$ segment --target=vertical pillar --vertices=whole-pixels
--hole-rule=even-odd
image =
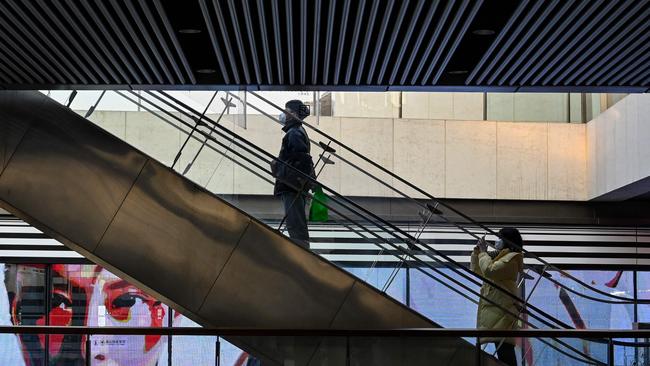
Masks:
[[[87,366],[91,366],[91,334],[88,334],[86,337],[86,341],[85,343],[86,347],[85,352],[85,365]]]

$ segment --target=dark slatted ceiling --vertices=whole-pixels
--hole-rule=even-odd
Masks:
[[[648,86],[650,75],[650,2],[645,0],[585,0],[577,1],[561,0],[539,1],[522,1],[503,29],[466,80],[467,85],[513,86],[524,85],[547,87],[582,85],[607,86]]]
[[[359,90],[621,91],[640,92],[650,89],[650,0],[183,0],[2,0],[0,4],[0,86],[7,88],[50,88],[65,87],[88,88],[217,88]]]

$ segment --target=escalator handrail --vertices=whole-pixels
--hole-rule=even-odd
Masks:
[[[538,329],[535,325],[527,321],[527,319],[520,319],[521,313],[517,314],[501,307],[500,305],[491,300],[484,297],[480,294],[449,276],[437,270],[437,268],[431,267],[427,263],[412,255],[407,251],[400,247],[392,244],[388,242],[389,245],[401,252],[412,257],[418,262],[422,263],[453,282],[488,302],[500,308],[506,313],[522,321],[534,329]],[[205,134],[205,132],[199,130],[199,133],[242,158],[268,174],[272,174],[269,171],[227,146],[217,141],[214,137]],[[585,361],[576,356],[570,354],[566,351],[560,349],[546,340],[539,339],[559,352],[576,360],[590,364],[600,364],[597,360],[591,361]],[[421,272],[469,300],[476,303],[477,302],[466,295],[422,269],[418,268]],[[558,339],[553,339],[558,343],[583,357],[593,360],[590,356],[585,354],[574,347]],[[382,241],[386,240],[379,236],[369,229],[340,213],[335,210],[333,210],[345,219],[354,223],[373,235]],[[173,117],[183,124],[190,128],[189,123],[173,115],[168,113],[172,117]],[[529,314],[547,325],[548,323],[538,318],[533,314]],[[157,106],[145,98],[139,97],[154,106]],[[251,153],[261,160],[264,160],[256,154],[251,152]],[[233,160],[237,164],[243,166],[241,162]],[[400,256],[392,254],[395,257],[401,260]],[[243,148],[250,152],[250,150],[240,145]],[[311,196],[313,200],[316,199],[307,193],[306,195]],[[443,266],[447,263],[441,262]],[[164,109],[160,109],[164,112],[167,113]],[[299,187],[292,187],[296,189]],[[245,141],[242,137],[241,139]]]
[[[227,146],[222,143],[218,142],[215,138],[209,135],[206,135],[204,131],[198,131],[208,139],[220,145],[226,149],[238,155],[249,162],[268,174],[271,172],[265,170],[262,166],[260,166],[253,162],[249,159],[243,156],[236,151]],[[439,279],[433,276],[425,271],[420,270],[425,274],[444,285],[458,293],[471,301],[475,301],[466,295],[458,291],[449,285],[445,283]],[[569,345],[565,344],[559,340],[557,341],[573,351],[580,354],[585,357],[589,358],[589,356],[584,354],[578,350]],[[177,117],[172,114],[168,114],[189,128],[191,128],[188,122],[184,121]],[[388,244],[398,250],[402,251],[404,254],[409,255],[409,253],[399,246],[393,245],[389,242]],[[376,236],[382,241],[385,241],[385,239],[379,236],[372,231],[362,226],[361,227],[368,232]],[[146,107],[136,102],[120,93],[115,91],[120,95],[130,101],[137,104],[145,109]],[[434,268],[431,268],[435,271],[452,281],[457,282],[456,280],[438,271]],[[557,349],[555,346],[548,344],[553,348],[566,355],[575,359],[575,357],[566,353],[565,351]],[[342,216],[351,222],[353,222],[357,225],[360,225],[350,218],[346,218],[343,214]],[[415,260],[423,264],[427,265],[427,263],[414,257]],[[230,159],[234,162],[245,167],[242,163],[236,160]],[[151,105],[156,106],[156,105],[145,99],[140,96],[140,98],[146,101]],[[156,116],[160,118],[165,122],[169,123],[170,122],[158,115]],[[173,125],[177,128],[187,134],[180,126]],[[256,153],[250,152],[258,158],[258,159],[263,160],[263,158],[260,158]],[[500,307],[499,305],[494,303],[488,299],[484,299],[487,301],[495,305]],[[236,137],[241,139],[250,144],[249,142],[235,134]],[[518,318],[519,314],[512,313],[511,314]],[[537,328],[533,325],[524,320],[524,322],[529,323],[533,328]],[[397,255],[392,255],[399,259],[402,259]],[[507,309],[503,309],[505,312],[510,313]],[[271,183],[271,180],[265,179],[267,182]],[[473,290],[466,288],[468,291],[473,292]],[[251,152],[241,145],[239,146]],[[167,113],[164,109],[160,109],[164,112]],[[213,150],[223,154],[223,153],[213,149]],[[478,295],[479,297],[483,298],[479,293]],[[458,284],[462,286],[462,283],[456,283]],[[591,363],[587,361],[583,361],[583,362]],[[152,110],[146,109],[150,111]]]
[[[604,296],[624,301],[616,302],[621,304],[644,303],[650,304],[650,300],[642,300],[613,295],[592,286],[553,265],[542,258],[505,238],[502,238],[499,234],[488,227],[474,220],[449,204],[437,198],[399,176],[391,171],[380,165],[326,133],[315,127],[307,122],[303,121],[303,125],[318,133],[368,163],[413,189],[419,193],[424,195],[438,204],[450,210],[464,219],[477,226],[494,236],[498,237],[507,242],[514,247],[518,249],[528,257],[536,259],[549,268],[574,281],[580,285],[592,291]],[[275,108],[296,118],[292,113],[276,105],[264,97],[253,91],[248,92]],[[408,198],[411,197],[393,188],[393,190]],[[553,282],[557,285],[563,287],[563,283]],[[378,178],[374,177],[379,183],[383,182]]]
[[[552,319],[556,323],[565,328],[572,328],[567,324],[557,319],[538,308],[530,304],[525,304],[524,301],[514,294],[500,286],[493,281],[478,274],[450,258],[450,257],[425,243],[422,242],[403,230],[378,216],[348,198],[341,195],[332,189],[316,181],[311,177],[296,169],[291,165],[281,161],[265,150],[260,148],[246,139],[218,124],[206,115],[205,120],[216,125],[220,129],[239,140],[250,146],[272,160],[277,160],[293,171],[301,176],[306,180],[312,181],[345,202],[363,213],[363,215],[358,215],[367,219],[368,216],[372,218],[372,221],[386,233],[406,242],[414,242],[422,246],[435,253],[439,256],[447,260],[447,268],[453,271],[459,275],[473,282],[479,286],[485,283],[502,292],[505,296],[510,298],[516,303],[527,306],[548,319]],[[150,91],[144,91],[148,94],[175,109],[189,118],[193,118],[190,114],[184,111],[180,110],[170,102],[156,95]],[[192,113],[197,114],[198,112],[184,103],[162,91],[157,91],[182,106]],[[438,259],[425,251],[422,252],[436,261],[442,262]],[[376,221],[390,228],[390,230],[377,225]],[[393,235],[396,231],[405,237],[403,238]],[[471,278],[472,276],[479,279],[481,283]],[[250,152],[259,159],[262,160],[257,154]],[[469,275],[461,273],[461,271],[467,272]],[[238,144],[242,148],[246,149],[245,147]]]
[[[352,219],[332,208],[329,205],[328,208],[336,212],[344,218],[358,226],[367,232],[374,236],[381,241],[384,242],[395,249],[412,258],[416,261],[429,268],[430,268],[444,277],[453,282],[457,285],[485,300],[489,302],[493,305],[498,307],[516,318],[520,319],[519,318],[519,315],[504,308],[499,305],[491,300],[486,298],[479,293],[473,290],[457,280],[452,277],[441,272],[436,268],[418,258],[413,254],[398,245],[391,243],[384,238],[375,233],[358,222]],[[234,153],[247,162],[268,174],[271,175],[271,172],[257,163],[242,155],[238,152],[218,141],[214,137],[207,135],[202,131],[198,130],[202,135],[209,138],[210,140]],[[160,110],[176,120],[190,128],[192,127],[189,123],[161,108]],[[262,157],[261,157],[244,146],[237,143],[236,144],[240,147],[266,163],[270,161],[264,161]],[[550,324],[548,321],[541,319],[537,318],[537,315],[533,314],[528,314],[534,317],[539,321],[555,329],[559,329]],[[445,267],[454,270],[454,269],[449,267],[447,263],[441,261],[434,257],[430,257],[437,261]],[[140,99],[145,101],[150,104],[154,106],[160,108],[159,106],[148,100],[144,97],[140,96]],[[340,205],[349,209],[349,207],[339,202],[334,198],[329,198],[339,203]],[[298,187],[293,186],[291,182],[284,182],[294,189],[298,189]],[[556,319],[547,314],[542,314],[546,317],[558,322]],[[466,296],[452,287],[448,287],[462,296]],[[447,286],[447,284],[434,277],[430,277],[443,284]],[[315,198],[307,192],[303,192],[303,194],[308,196],[313,199]],[[243,164],[236,160],[232,160],[237,164],[243,166]],[[480,286],[481,284],[473,280],[474,285]],[[462,276],[471,281],[467,276],[459,273]],[[398,255],[393,254],[396,258],[401,259]],[[238,137],[244,141],[250,144],[249,142],[242,138]],[[382,230],[387,233],[390,234],[390,231]],[[563,325],[566,329],[569,326]],[[122,95],[121,93],[116,91],[116,93]],[[527,307],[532,307],[529,303]],[[176,111],[183,113],[182,111],[178,110]],[[258,147],[253,146],[254,148],[259,149]],[[535,326],[531,323],[527,323],[533,326]],[[401,240],[397,236],[396,239]],[[327,187],[323,186],[324,188],[328,189]],[[324,201],[320,203],[325,204]],[[454,271],[457,273],[459,271]],[[353,212],[353,210],[349,210]],[[520,320],[525,321],[521,319]]]
[[[650,303],[650,299],[630,299],[626,301],[604,299],[585,294],[579,291],[567,286],[559,281],[551,277],[544,278],[557,286],[563,288],[567,291],[575,295],[594,302],[613,304],[630,304],[637,303],[639,304]],[[429,210],[427,206],[396,188],[385,182],[338,154],[334,152],[332,154],[349,165],[368,176],[379,183],[404,197],[424,209]],[[437,215],[446,222],[454,226],[474,238],[479,239],[478,235],[472,232],[464,226],[449,219],[443,215]],[[248,102],[229,92],[227,92],[228,95],[241,101],[264,114],[266,116],[277,123],[281,123],[278,119],[264,112],[260,109]],[[548,263],[527,251],[522,251],[526,257],[540,259],[541,263]],[[310,140],[314,145],[318,146],[320,145],[310,138]],[[515,246],[521,249],[521,246]],[[511,241],[504,239],[510,243]],[[561,274],[565,273],[563,270]]]

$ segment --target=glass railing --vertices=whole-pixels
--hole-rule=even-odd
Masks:
[[[394,364],[429,365],[432,359],[443,365],[501,365],[497,358],[480,351],[484,346],[482,339],[493,338],[509,338],[513,343],[526,345],[538,341],[548,345],[535,354],[527,353],[514,354],[518,365],[580,365],[635,366],[647,364],[649,343],[645,341],[628,341],[635,339],[644,340],[650,337],[649,331],[578,331],[574,330],[534,331],[498,331],[463,329],[396,329],[355,331],[351,330],[325,329],[302,330],[298,329],[213,329],[186,327],[144,328],[123,327],[119,328],[77,327],[0,327],[0,337],[8,339],[33,339],[40,344],[43,339],[74,339],[85,346],[58,350],[56,362],[73,361],[88,365],[101,364],[105,361],[116,364],[150,364],[151,360],[173,365],[182,365],[193,359],[201,364],[232,365],[244,365],[255,356],[266,362],[278,362],[278,356],[284,364],[304,364],[305,356],[321,365],[352,365],[383,364],[390,359]],[[568,355],[548,357],[554,350],[552,345],[560,340],[567,343],[598,342],[599,357],[587,363]],[[233,356],[222,348],[223,339],[244,339],[249,343],[278,345],[277,353],[272,355],[239,353]],[[147,339],[167,339],[168,349],[147,352],[130,352],[122,347],[128,338],[130,343],[138,338],[146,351]],[[0,356],[3,361],[14,361],[13,365],[24,365],[19,349],[8,348]],[[458,337],[468,339],[473,346],[457,349],[447,349],[447,343]],[[44,361],[42,345],[41,353],[33,352],[30,361],[37,365]],[[152,354],[164,356],[152,360]],[[191,345],[185,344],[185,338],[192,341]]]

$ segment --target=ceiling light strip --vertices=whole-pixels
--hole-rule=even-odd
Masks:
[[[107,62],[105,58],[88,38],[86,34],[73,19],[71,15],[63,6],[59,1],[50,1],[59,12],[67,21],[68,25],[72,28],[76,35],[76,36],[80,38],[86,48],[90,50],[90,51],[101,64],[101,65],[111,76],[112,80],[106,81],[106,77],[101,77],[108,83],[122,83],[122,80],[111,65]],[[43,0],[37,0],[42,9],[47,9],[52,15],[52,11],[44,4]],[[55,22],[60,23],[54,15],[52,18]],[[59,24],[59,28],[63,28],[63,24]],[[69,33],[68,36],[72,37]]]
[[[343,52],[345,48],[345,43],[347,32],[347,28],[349,20],[349,16],[351,5],[351,1],[347,0],[344,0],[344,6],[343,15],[341,23],[341,26],[337,48],[338,49],[336,59],[335,68],[335,72],[333,82],[334,85],[338,85],[340,80],[340,73],[342,62]]]
[[[96,0],[95,3],[106,21],[111,28],[117,36],[120,43],[125,49],[140,71],[144,78],[149,84],[153,84],[153,80],[151,76],[140,59],[138,58],[136,53],[133,48],[127,40],[122,31],[122,27],[119,27],[108,10],[104,5],[103,0]],[[85,1],[81,3],[89,8],[89,2]],[[95,20],[98,22],[101,20],[97,19]]]
[[[285,5],[285,13],[287,37],[288,68],[289,74],[289,84],[294,86],[295,82],[295,69],[294,58],[293,23],[293,19],[292,2],[286,0]]]
[[[159,18],[168,34],[168,36],[172,43],[173,49],[175,50],[178,57],[189,79],[192,84],[196,84],[196,80],[183,51],[183,50],[179,43],[175,33],[166,14],[166,13],[159,0],[153,0],[153,3],[159,15]],[[177,62],[172,60],[171,63],[175,70],[178,69]],[[163,47],[167,48],[167,42],[161,41]],[[184,78],[181,77],[181,82],[185,84]],[[145,4],[145,0],[139,0],[143,3],[143,8]]]
[[[510,57],[501,61],[493,76],[489,79],[488,84],[492,84],[498,74],[499,76],[505,69],[506,73],[500,78],[497,85],[502,86],[514,70],[514,67],[518,66],[522,59],[520,51],[524,46],[529,45],[529,39],[534,36],[533,43],[538,43],[546,34],[546,32],[551,28],[547,27],[539,33],[536,32],[542,24],[547,24],[558,20],[551,18],[549,23],[549,16],[559,3],[559,0],[553,0],[544,10],[541,15],[536,17],[536,21],[532,25],[524,34],[522,38],[510,53]],[[526,52],[530,52],[532,48],[528,46]],[[516,61],[514,66],[509,66],[513,61]],[[559,12],[565,11],[567,9],[560,8]],[[565,1],[565,5],[569,3]]]
[[[278,72],[279,83],[284,85],[284,74],[283,65],[284,65],[282,53],[281,33],[280,28],[280,18],[279,13],[278,0],[271,0],[272,18],[273,25],[274,29],[273,33],[273,37],[275,41],[276,57]]]
[[[497,63],[502,63],[507,62],[509,57],[504,57],[505,53],[510,50],[510,48],[524,30],[529,31],[530,27],[530,23],[533,18],[538,16],[538,12],[542,5],[546,4],[546,1],[542,0],[538,0],[534,4],[532,8],[528,10],[524,17],[510,33],[504,43],[500,45],[497,53],[493,56],[491,61],[483,70],[476,82],[476,84],[483,84],[484,80],[490,76],[486,84],[491,85],[497,75],[496,73],[489,74]],[[508,54],[512,55],[516,54],[514,49]]]
[[[329,0],[329,6],[327,19],[327,23],[325,43],[325,51],[323,63],[322,84],[327,85],[329,81],[329,69],[331,52],[332,42],[332,37],[333,27],[336,5],[336,0]]]
[[[61,29],[64,37],[69,38],[65,41],[58,32],[52,28],[45,18],[41,14],[43,13],[35,8],[32,3],[28,1],[29,2],[23,2],[24,5],[31,14],[31,19],[39,23],[40,28],[45,30],[50,36],[49,42],[58,52],[58,46],[67,53],[67,57],[75,61],[77,65],[93,83],[97,84],[99,81],[97,73],[107,83],[107,79],[105,74],[99,70],[92,60],[87,54],[84,49],[79,49],[80,47],[75,39],[69,39],[72,38],[65,28]],[[86,65],[90,62],[95,72],[94,74]],[[68,43],[72,43],[77,49],[73,50]],[[81,54],[85,60],[81,60],[77,54]],[[50,15],[51,17],[51,12],[44,11]],[[54,44],[53,40],[59,44]],[[16,6],[15,10],[19,10]],[[61,25],[60,21],[57,25]]]
[[[159,51],[158,46],[151,36],[151,35],[140,16],[137,12],[132,2],[133,1],[125,1],[124,3],[136,24],[145,41],[161,68],[167,80],[171,84],[175,84],[176,82],[160,52]],[[124,14],[120,8],[119,12],[123,17]],[[132,38],[137,39],[136,34],[134,33]],[[149,67],[154,68],[153,63],[151,63]],[[129,29],[133,29],[130,25]],[[144,50],[140,51],[144,54]],[[148,57],[146,58],[151,62]]]
[[[384,13],[383,20],[381,24],[378,37],[375,41],[375,48],[371,62],[370,68],[366,77],[366,84],[371,84],[373,80],[374,72],[379,58],[386,32],[394,5],[394,0],[389,0]],[[409,0],[402,0],[402,4],[407,3]]]
[[[145,0],[138,0],[139,4],[147,20],[155,35],[157,40],[174,72],[176,76],[178,81],[182,84],[186,84],[185,78],[180,69],[172,53],[168,44],[163,35],[163,34]],[[173,84],[175,80],[172,76],[168,75]]]
[[[359,62],[358,64],[355,82],[358,86],[360,83],[364,68],[369,46],[371,41],[371,37],[375,24],[379,6],[379,0],[373,0],[373,2],[368,20],[367,26]]]
[[[300,0],[300,45],[299,49],[300,53],[300,79],[299,84],[304,85],[306,81],[306,56],[307,44],[306,40],[307,36],[307,16],[307,0]]]
[[[204,19],[206,26],[212,45],[213,50],[217,59],[218,64],[222,73],[223,78],[226,84],[230,84],[230,77],[222,56],[222,51],[216,36],[215,28],[209,11],[207,7],[206,0],[198,0]]]
[[[312,84],[317,84],[318,72],[318,52],[319,48],[320,26],[321,0],[315,0],[314,5],[315,5],[314,12],[314,22],[313,20],[314,28],[313,41],[312,48],[313,46],[312,57]]]
[[[508,20],[503,28],[499,32],[499,33],[481,59],[470,73],[464,84],[468,85],[473,82],[473,80],[478,72],[482,69],[483,65],[492,57],[492,54],[496,48],[500,43],[506,36],[511,28],[527,6],[530,0],[523,0],[515,10],[513,14]]]
[[[644,46],[638,50],[623,62],[615,67],[612,71],[608,73],[608,77],[603,82],[612,85],[616,84],[620,85],[624,85],[639,74],[650,61],[650,54],[648,51],[650,48],[650,42],[646,42]],[[621,70],[622,67],[626,67],[622,71]]]
[[[233,0],[228,0],[228,5],[231,16],[231,20],[234,30],[236,44],[239,52],[242,67],[244,72],[244,76],[247,84],[251,84],[251,80],[250,76],[248,58],[245,51],[243,39],[240,28],[238,18]]]
[[[557,85],[561,83],[568,85],[567,78],[575,78],[573,71],[577,67],[585,62],[596,50],[603,49],[606,40],[608,40],[615,34],[619,34],[628,32],[628,28],[620,29],[625,24],[629,25],[629,21],[632,17],[637,18],[640,10],[638,5],[635,9],[628,11],[624,14],[622,19],[620,19],[611,26],[609,26],[609,22],[614,21],[613,17],[608,18],[605,23],[599,26],[598,34],[594,33],[589,35],[585,42],[579,46],[580,50],[573,51],[571,58],[566,58],[560,66],[563,70],[553,83],[553,85]],[[618,12],[619,13],[626,7],[619,7]],[[588,50],[583,51],[583,49],[588,46]],[[599,34],[607,29],[603,35]]]
[[[403,69],[399,84],[404,85],[409,74],[414,61],[417,54],[421,46],[425,36],[429,28],[432,21],[434,15],[440,2],[439,0],[434,0],[431,4],[428,11],[423,24],[421,28],[419,28],[419,34],[414,45],[411,48],[411,53],[406,65]],[[396,74],[399,65],[396,65],[392,73]],[[390,82],[391,84],[394,82]]]
[[[364,17],[363,16],[365,8],[366,0],[358,0],[358,5],[357,9],[356,18],[352,39],[350,47],[350,53],[348,56],[348,60],[345,78],[344,82],[347,86],[350,81],[352,71],[354,64],[360,32],[361,26],[363,22]]]
[[[260,24],[262,43],[263,55],[264,53],[265,67],[267,76],[267,80],[269,84],[273,84],[273,78],[271,62],[270,57],[270,53],[268,35],[266,20],[265,12],[263,6],[263,0],[257,0],[257,7],[258,15],[260,20]]]
[[[83,16],[77,7],[74,0],[64,0],[66,5],[76,18],[76,21],[72,17],[68,18],[73,22],[77,22],[83,26],[83,30],[89,34],[94,41],[99,47],[108,59],[109,63],[115,67],[122,77],[128,84],[132,84],[134,81],[140,83],[139,77],[128,60],[119,49],[115,45],[115,43],[110,35],[106,33],[103,24],[95,23],[92,27],[89,23],[87,17]],[[104,41],[97,35],[96,27],[99,27],[107,39],[110,46],[110,49]],[[121,66],[121,61],[125,64],[132,76],[128,75]],[[115,57],[111,50],[117,53],[119,57]]]
[[[247,34],[251,52],[257,84],[262,84],[262,77],[261,73],[260,62],[254,37],[254,31],[252,18],[250,9],[248,1],[243,2],[244,19],[246,26],[246,32]]]
[[[576,54],[581,52],[589,44],[593,42],[593,38],[601,33],[605,27],[607,27],[612,20],[618,17],[627,6],[621,6],[613,12],[616,1],[610,1],[604,9],[599,11],[593,19],[590,19],[588,23],[583,26],[577,36],[573,36],[570,40],[568,44],[564,47],[560,51],[538,76],[537,81],[544,77],[541,84],[546,85],[563,69],[566,63],[574,59]],[[561,62],[559,66],[557,62]],[[626,3],[631,5],[631,2]]]
[[[389,77],[388,84],[393,86],[396,76],[397,72],[399,69],[401,64],[408,45],[410,44],[413,36],[413,32],[419,18],[421,14],[426,0],[419,0],[417,4],[414,12],[413,12],[401,46]],[[383,77],[383,73],[386,67],[382,67],[382,71],[379,78],[381,80]]]
[[[465,21],[446,55],[433,78],[431,82],[432,85],[436,85],[438,82],[442,74],[446,69],[449,62],[453,56],[461,41],[464,37],[470,25],[474,20],[481,6],[482,6],[483,0],[475,0],[473,7],[467,17],[463,18]],[[427,72],[427,76],[425,78],[425,82],[428,78],[429,71]],[[459,13],[461,17],[462,17],[462,13]],[[435,63],[437,63],[437,59],[435,59]]]
[[[228,68],[232,70],[236,85],[237,84],[241,84],[238,67],[237,66],[238,64],[235,58],[233,53],[229,34],[226,25],[225,19],[221,8],[220,1],[214,0],[212,2],[217,19],[218,28],[220,30],[223,42],[229,62]]]
[[[35,78],[39,82],[43,83],[43,79],[36,73],[31,68],[27,68],[25,64],[19,60],[14,52],[10,49],[5,46],[0,54],[0,59],[4,65],[8,65],[5,67],[11,70],[11,77],[15,79],[19,83],[34,83]],[[22,76],[22,79],[18,78]]]
[[[420,74],[424,66],[429,60],[429,56],[435,46],[440,47],[436,44],[438,44],[438,39],[443,29],[443,27],[447,22],[454,6],[456,2],[455,0],[449,0],[444,10],[442,16],[438,20],[434,33],[430,40],[428,40],[428,43],[424,53],[421,57],[420,62],[413,75],[410,82],[411,85],[415,85],[419,79]]]
[[[384,55],[384,59],[381,66],[379,74],[377,78],[377,84],[382,84],[387,67],[389,61],[391,60],[391,56],[401,27],[409,4],[409,0],[403,0],[398,16],[397,20],[394,25],[391,37]],[[408,34],[408,27],[407,29],[407,34],[403,40],[403,47],[410,39],[410,34]],[[420,0],[416,6],[420,6],[415,13],[419,15],[419,11],[422,5]],[[412,31],[412,23],[410,28]]]
[[[23,12],[18,9],[18,16],[9,12],[0,5],[0,12],[7,15],[10,20],[20,29],[26,37],[43,50],[44,59],[50,61],[58,63],[60,60],[66,67],[62,67],[66,74],[70,78],[67,82],[76,84],[80,82],[87,85],[87,80],[84,76],[80,74],[78,69],[71,64],[68,58],[61,53],[57,48],[53,46],[49,39],[42,33],[41,29],[32,22],[30,17],[27,17]],[[11,5],[16,10],[14,3],[8,1],[4,3]],[[24,26],[26,24],[31,30],[29,30]],[[22,23],[18,18],[22,18]]]
[[[524,76],[522,82],[528,82],[532,77],[533,81],[530,84],[535,85],[546,71],[549,59],[559,51],[561,52],[561,47],[565,45],[568,40],[575,36],[579,29],[585,26],[585,22],[593,16],[604,0],[591,0],[590,5],[586,10],[575,17],[571,17],[571,25],[569,29],[562,32],[560,38],[556,40],[550,50],[546,51],[540,58],[536,58],[532,68],[527,75]],[[539,70],[544,66],[544,70]]]
[[[642,36],[638,37],[632,45],[627,45],[623,48],[617,47],[607,58],[610,62],[600,63],[590,70],[588,75],[590,75],[587,81],[587,85],[592,85],[597,80],[601,80],[611,68],[615,67],[626,60],[631,52],[636,49],[641,45],[646,44],[650,39],[650,33],[646,27],[645,32],[641,32]],[[581,80],[586,77],[582,76]]]
[[[524,64],[510,81],[510,85],[514,85],[519,82],[519,81],[534,63],[545,54],[549,51],[546,50],[552,45],[557,43],[557,38],[562,35],[566,28],[571,25],[574,19],[589,5],[591,0],[582,0],[567,17],[563,17],[558,14],[556,18],[562,22],[558,25],[554,24],[551,27],[550,23],[547,28],[552,29],[553,33],[547,37],[544,43],[540,47],[536,47],[534,55],[527,58]],[[523,80],[522,82],[519,84],[523,84]]]
[[[43,83],[44,80],[47,80],[48,82],[53,84],[56,83],[49,73],[45,70],[29,55],[25,53],[25,48],[26,50],[25,44],[18,45],[7,33],[0,30],[0,38],[6,42],[3,46],[3,50],[8,53],[9,57],[15,58],[18,64],[24,64],[26,63],[30,65],[32,69],[35,76],[38,76],[39,81]],[[11,49],[12,48],[21,56],[16,56]],[[4,24],[4,20],[0,20],[0,23]]]

